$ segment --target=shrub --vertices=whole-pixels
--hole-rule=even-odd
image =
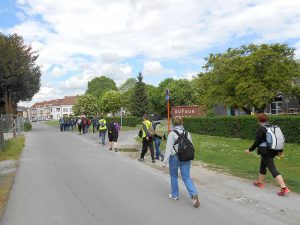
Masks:
[[[32,128],[32,124],[29,122],[25,122],[24,125],[24,131],[26,132],[31,130]]]
[[[254,139],[258,123],[255,116],[235,116],[231,117],[192,117],[184,119],[184,124],[187,130],[196,133],[214,136],[218,136],[235,138],[250,139],[250,140]],[[278,125],[282,130],[285,136],[286,142],[300,143],[300,116],[270,116],[270,123]]]
[[[134,127],[140,123],[141,123],[142,119],[138,117],[133,116],[129,116],[127,117],[122,117],[122,124],[123,126],[127,126]],[[121,117],[107,117],[106,119],[108,123],[112,118],[115,120],[115,121],[121,125]]]

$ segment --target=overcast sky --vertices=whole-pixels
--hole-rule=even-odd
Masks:
[[[191,79],[193,75],[201,71],[206,57],[211,53],[221,53],[230,48],[253,43],[285,43],[296,49],[296,58],[300,58],[300,0],[14,0],[0,0],[0,32],[7,34],[17,33],[23,36],[26,42],[32,45],[33,49],[39,52],[38,64],[42,67],[41,90],[35,95],[31,103],[39,101],[84,93],[88,82],[95,77],[104,75],[113,79],[119,87],[127,78],[135,77],[140,70],[144,73],[144,82],[156,85],[167,77]]]

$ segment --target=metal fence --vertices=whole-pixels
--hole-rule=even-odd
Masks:
[[[5,140],[8,139],[13,138],[22,134],[22,131],[24,131],[24,125],[26,121],[27,123],[27,119],[13,115],[1,115],[0,118],[0,148],[3,148],[5,143]]]

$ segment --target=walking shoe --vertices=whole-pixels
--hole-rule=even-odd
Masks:
[[[193,205],[196,209],[197,208],[200,206],[200,202],[197,195],[194,195],[193,198]]]
[[[153,158],[152,163],[155,163],[155,160]]]
[[[164,157],[164,155],[161,156],[161,160],[163,163]]]
[[[115,148],[115,152],[118,152],[117,148]]]
[[[176,197],[172,197],[172,194],[169,194],[168,197],[173,200],[178,200],[180,198]]]
[[[137,160],[141,161],[144,161],[144,158],[140,158]]]
[[[259,187],[260,188],[264,188],[264,184],[259,182],[258,180],[257,180],[253,182],[253,185]]]
[[[286,196],[290,191],[286,186],[285,188],[281,188],[280,192],[276,193],[280,196]]]
[[[111,148],[107,149],[111,151],[113,149]]]

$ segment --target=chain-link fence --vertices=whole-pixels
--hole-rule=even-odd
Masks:
[[[25,119],[25,118],[12,115],[1,115],[0,118],[0,148],[3,148],[5,143],[5,140],[8,139],[16,137],[17,135],[21,135],[24,130],[24,126],[25,122],[30,122]]]
[[[2,118],[0,118],[0,149],[4,147],[4,131],[3,127]]]

